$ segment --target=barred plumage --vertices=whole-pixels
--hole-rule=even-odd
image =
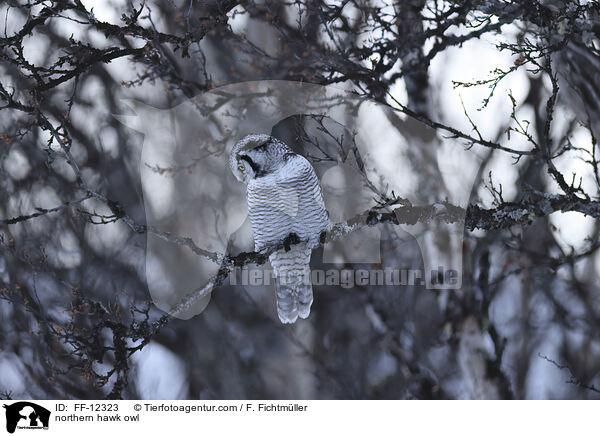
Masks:
[[[309,314],[313,299],[309,265],[312,249],[318,245],[321,233],[329,229],[330,224],[323,200],[320,184],[312,166],[305,158],[295,153],[281,141],[267,135],[248,135],[235,145],[230,156],[230,166],[237,179],[247,184],[247,199],[250,218],[254,234],[255,249],[260,250],[283,242],[294,235],[300,242],[275,251],[269,258],[275,274],[278,314],[282,323],[294,323],[298,316],[305,319]]]

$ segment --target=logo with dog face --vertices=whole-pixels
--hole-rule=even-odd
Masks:
[[[8,405],[4,405],[6,418],[6,428],[9,433],[14,433],[16,429],[48,429],[51,412],[43,407],[31,402],[22,401]]]

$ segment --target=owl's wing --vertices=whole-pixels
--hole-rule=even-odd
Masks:
[[[293,216],[293,231],[302,239],[308,239],[312,241],[318,240],[319,236],[321,232],[328,229],[329,224],[329,220],[323,199],[320,183],[312,166],[308,160],[299,155],[294,155],[288,159],[288,161],[279,173],[281,178],[278,182],[281,191],[295,191],[299,202],[297,214]]]
[[[299,196],[297,191],[295,187],[289,186],[285,184],[275,186],[274,201],[274,207],[280,211],[292,217],[297,217],[299,210]]]
[[[279,186],[275,177],[265,177],[249,181],[247,191],[248,211],[254,235],[255,249],[260,250],[269,245],[281,242],[293,231],[293,218],[297,216],[299,200],[297,191],[292,186]]]
[[[252,182],[248,185],[248,199],[249,207],[256,212],[258,207],[265,212],[269,210],[282,213],[290,217],[294,217],[298,215],[299,205],[299,195],[296,188],[285,184],[280,184],[275,181],[262,181]]]

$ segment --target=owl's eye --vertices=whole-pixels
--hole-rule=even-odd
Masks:
[[[240,171],[245,171],[245,169],[244,165],[240,164],[239,163],[238,168]]]

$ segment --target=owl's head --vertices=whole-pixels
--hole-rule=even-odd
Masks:
[[[229,161],[230,167],[235,177],[240,181],[247,184],[251,180],[256,178],[263,177],[276,171],[285,164],[287,157],[294,154],[290,148],[281,141],[266,134],[251,134],[246,136],[235,144],[230,154]]]

